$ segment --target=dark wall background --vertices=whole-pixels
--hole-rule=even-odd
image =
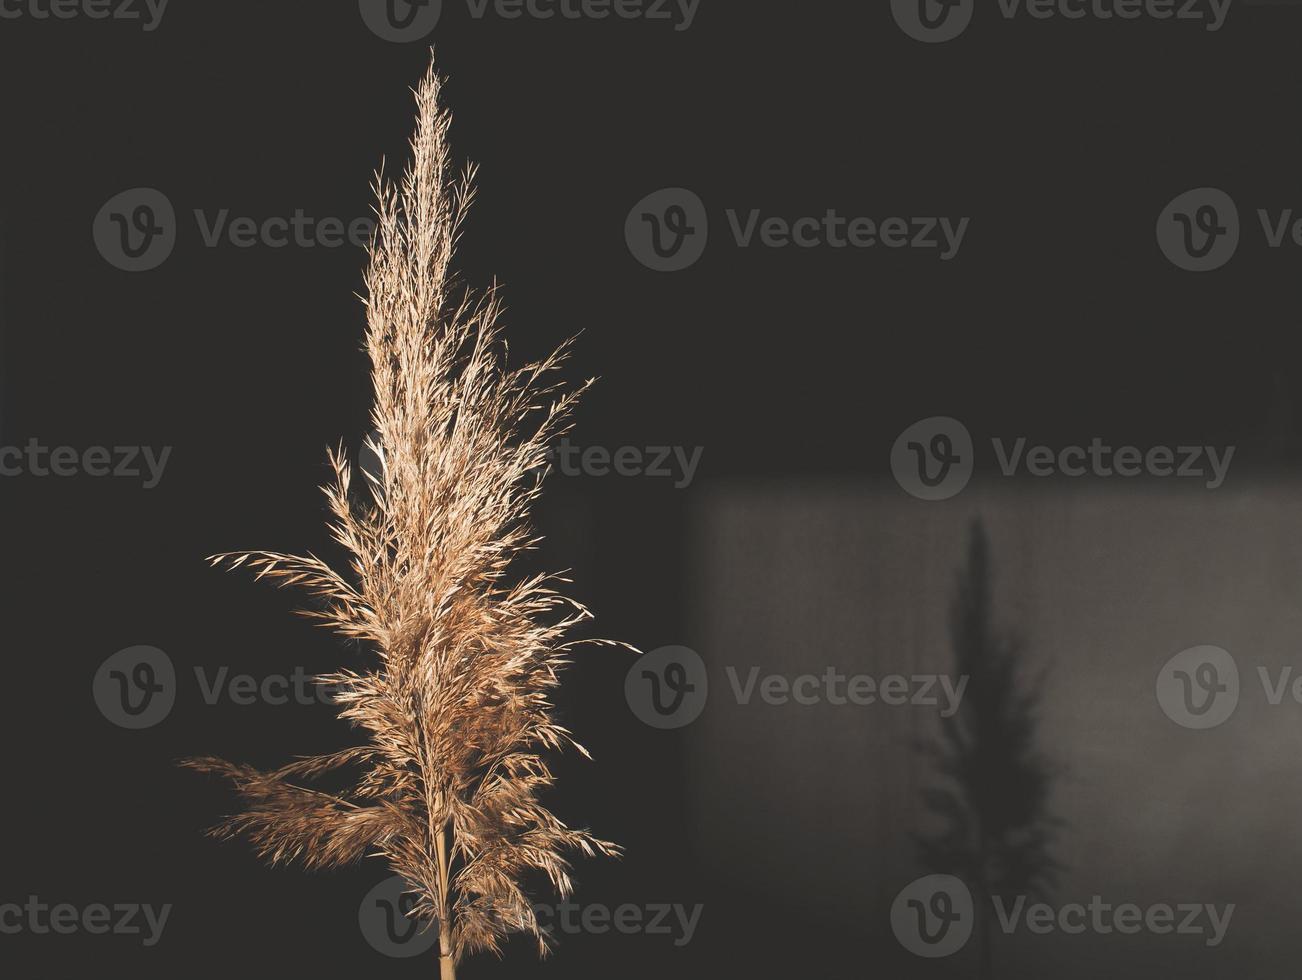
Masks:
[[[1292,463],[1299,249],[1269,250],[1251,233],[1229,267],[1197,277],[1170,266],[1153,241],[1155,217],[1176,193],[1209,184],[1230,191],[1242,209],[1302,207],[1302,148],[1293,116],[1299,12],[1286,6],[1237,4],[1218,34],[1185,24],[1004,21],[983,10],[962,40],[927,47],[901,34],[885,4],[704,2],[690,30],[641,21],[475,20],[450,1],[433,36],[455,118],[455,151],[480,165],[480,201],[466,228],[459,266],[470,283],[504,282],[512,348],[526,357],[582,330],[571,375],[602,378],[579,412],[579,445],[705,447],[698,479],[684,490],[653,479],[555,477],[539,514],[549,566],[573,568],[576,593],[598,613],[597,632],[649,649],[677,642],[700,649],[729,630],[702,587],[719,568],[746,582],[746,551],[716,550],[706,493],[759,480],[816,503],[829,481],[851,492],[889,474],[889,448],[903,427],[930,414],[959,416],[978,439],[1009,433],[1047,442],[1237,443],[1240,488]],[[214,844],[199,835],[231,802],[223,788],[173,768],[176,758],[209,752],[265,765],[347,741],[326,708],[204,706],[191,683],[164,724],[139,733],[109,726],[89,695],[94,671],[111,652],[139,643],[161,647],[176,664],[260,675],[332,668],[351,653],[289,614],[292,597],[206,568],[205,554],[249,546],[291,551],[324,548],[324,446],[361,440],[368,402],[357,249],[203,248],[191,220],[166,264],[135,276],[110,267],[93,246],[90,223],[110,196],[139,185],[161,188],[181,213],[365,215],[378,160],[402,161],[426,45],[387,43],[367,31],[353,2],[171,3],[157,31],[111,21],[0,20],[3,133],[0,145],[0,440],[5,444],[174,446],[162,484],[147,492],[132,480],[0,479],[5,518],[5,838],[0,900],[174,903],[163,942],[151,950],[126,937],[0,936],[0,961],[37,977],[90,969],[150,976],[256,973],[429,975],[433,963],[380,958],[357,932],[357,900],[386,872],[376,863],[329,876],[265,870],[241,844]],[[659,733],[637,722],[623,700],[624,659],[594,651],[570,672],[563,714],[597,759],[561,762],[557,812],[627,846],[623,862],[578,865],[585,902],[704,902],[703,926],[685,948],[657,936],[577,935],[541,966],[525,943],[465,967],[465,976],[870,975],[899,955],[848,877],[772,880],[709,852],[719,810],[700,762],[772,774],[779,795],[855,781],[835,729],[800,760],[778,763],[744,734],[701,742],[711,727]],[[965,249],[952,263],[909,252],[739,249],[729,243],[724,208],[777,214],[962,214],[973,219]],[[625,215],[638,198],[670,185],[692,188],[711,209],[711,246],[689,271],[657,275],[635,262],[622,240]],[[781,868],[908,843],[828,831],[809,805],[801,817],[739,797],[730,817]],[[907,549],[869,551],[830,533],[829,568],[875,567],[880,584],[905,565]],[[869,518],[906,528],[930,505],[967,518],[975,503],[884,505]],[[877,596],[941,609],[959,537],[928,594]],[[1188,975],[1232,976],[1225,957],[1190,963]],[[873,590],[838,605],[857,624]],[[826,775],[791,788],[789,765]],[[1001,512],[1002,527],[1020,527],[1018,497]],[[1108,972],[1127,977],[1124,954],[1111,951]],[[1123,493],[1097,519],[1130,513]]]

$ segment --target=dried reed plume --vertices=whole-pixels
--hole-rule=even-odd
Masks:
[[[375,651],[374,666],[359,673],[347,670],[317,679],[335,687],[340,716],[369,735],[366,745],[305,759],[268,772],[208,757],[184,764],[231,779],[246,808],[213,831],[218,836],[244,835],[271,864],[298,859],[308,868],[336,867],[371,854],[385,859],[418,896],[411,915],[439,928],[441,976],[450,979],[463,955],[484,950],[499,952],[502,938],[516,932],[532,935],[545,955],[548,942],[522,886],[524,877],[541,871],[563,898],[572,892],[564,851],[616,856],[618,847],[562,824],[537,798],[554,779],[540,753],[578,744],[553,720],[550,696],[572,645],[562,639],[589,612],[552,588],[563,579],[543,575],[508,584],[510,561],[539,541],[527,526],[528,509],[540,491],[550,441],[568,429],[570,412],[579,392],[545,380],[565,358],[568,343],[542,361],[508,371],[499,335],[497,291],[478,298],[454,298],[449,269],[461,221],[473,197],[473,169],[453,179],[447,141],[450,115],[440,106],[440,80],[431,68],[415,91],[418,115],[410,162],[398,186],[376,176],[378,225],[366,279],[367,347],[372,363],[374,437],[366,443],[380,461],[365,494],[350,494],[352,470],[341,449],[330,454],[335,479],[326,488],[334,538],[350,556],[347,573],[316,558],[257,551],[214,556],[213,564],[252,568],[259,577],[301,589],[316,601],[306,615]],[[346,766],[360,773],[346,793],[325,792],[303,784]]]

